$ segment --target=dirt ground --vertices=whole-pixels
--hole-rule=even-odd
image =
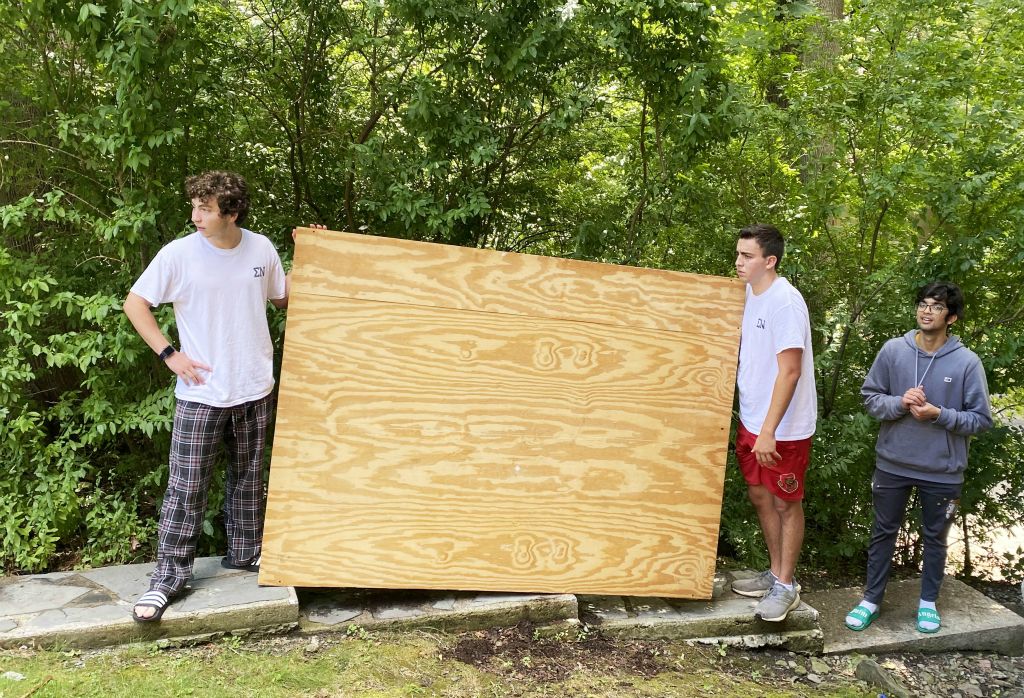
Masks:
[[[622,672],[641,677],[652,677],[668,669],[666,657],[658,643],[615,641],[596,635],[573,638],[542,638],[537,636],[537,629],[526,621],[512,628],[498,628],[458,636],[452,646],[445,649],[442,654],[445,658],[454,659],[491,673],[534,681],[563,681],[580,666],[608,673]]]
[[[525,622],[515,627],[459,634],[441,655],[501,678],[511,686],[521,686],[527,696],[538,683],[560,683],[581,671],[625,678],[653,679],[670,675],[705,676],[711,685],[731,696],[727,687],[747,684],[775,691],[769,695],[809,695],[825,691],[834,695],[901,695],[894,685],[903,686],[902,695],[961,698],[982,697],[1024,698],[1024,659],[984,653],[960,653],[883,655],[873,658],[873,673],[887,675],[894,683],[886,687],[870,680],[857,667],[864,657],[809,657],[778,650],[747,650],[663,641],[623,641],[594,636],[572,640],[538,637],[537,629]],[[623,682],[623,694],[633,694],[632,690],[644,683]],[[698,695],[702,693],[660,693],[655,689],[654,695]]]
[[[443,650],[443,656],[525,686],[539,682],[562,682],[579,670],[650,679],[666,673],[711,674],[718,680],[749,681],[801,694],[806,690],[852,690],[854,695],[881,695],[886,689],[866,680],[863,666],[859,675],[857,665],[863,657],[808,657],[777,650],[746,650],[659,641],[635,641],[613,640],[583,631],[575,638],[543,637],[540,630],[525,622],[515,627],[485,630],[456,636]],[[1024,658],[981,653],[948,652],[935,654],[897,654],[874,657],[878,673],[886,675],[906,689],[905,696],[927,696],[1024,698]],[[1000,603],[1020,612],[1021,586],[1007,582],[970,579],[965,581]],[[890,687],[888,695],[899,694]]]

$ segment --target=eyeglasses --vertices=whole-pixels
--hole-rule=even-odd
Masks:
[[[948,309],[946,306],[941,304],[931,304],[923,301],[916,304],[917,310],[931,314],[940,314]]]

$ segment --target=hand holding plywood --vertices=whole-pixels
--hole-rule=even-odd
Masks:
[[[709,598],[711,594],[744,286],[736,280],[322,231],[300,230],[293,270],[260,578],[262,584],[592,593]]]

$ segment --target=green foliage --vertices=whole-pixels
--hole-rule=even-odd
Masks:
[[[244,173],[255,195],[249,227],[269,234],[288,259],[291,226],[316,220],[334,228],[457,244],[716,274],[731,274],[735,228],[754,220],[776,222],[790,239],[781,271],[803,291],[811,309],[821,416],[808,486],[806,559],[825,565],[862,556],[870,520],[869,483],[876,426],[860,409],[859,385],[882,343],[912,326],[911,297],[921,282],[942,276],[962,284],[969,303],[956,331],[984,360],[992,391],[1008,415],[1020,403],[1024,366],[1020,358],[1024,321],[1024,109],[1024,33],[1014,2],[849,2],[841,19],[823,17],[812,2],[639,0],[519,0],[481,5],[460,0],[343,3],[321,0],[222,3],[203,0],[108,0],[71,5],[34,0],[0,5],[0,328],[0,460],[10,467],[0,484],[4,567],[35,571],[71,561],[96,564],[149,556],[163,482],[171,411],[171,376],[137,337],[119,310],[127,291],[160,246],[181,234],[188,213],[180,184],[187,174],[214,167]],[[1024,463],[1012,457],[1024,440],[1019,430],[1000,428],[976,440],[962,510],[981,526],[1019,519],[1024,512]],[[722,540],[751,562],[764,553],[742,482],[730,466],[722,524]],[[215,485],[201,549],[220,545]],[[270,317],[275,345],[280,349],[283,315]],[[157,319],[173,335],[173,316],[164,308]]]
[[[860,412],[859,386],[884,340],[913,328],[912,297],[922,284],[937,277],[958,282],[966,292],[967,310],[954,329],[985,363],[991,392],[1008,405],[1020,404],[1023,364],[1018,360],[1024,308],[1021,297],[1024,175],[1021,164],[1022,103],[1007,96],[1021,94],[1022,32],[1013,3],[922,4],[898,1],[856,4],[842,21],[829,21],[812,14],[779,19],[769,3],[749,9],[729,33],[749,96],[764,95],[750,116],[741,151],[730,151],[743,160],[728,183],[750,218],[774,220],[790,233],[791,244],[782,268],[807,297],[812,315],[821,413],[809,480],[807,556],[820,562],[861,556],[870,523],[869,483],[876,429]],[[1008,456],[1022,447],[1021,432],[1003,427],[981,436],[973,444],[961,512],[983,528],[1007,516],[1020,519],[1024,464]],[[750,535],[726,527],[726,537]]]
[[[0,322],[8,339],[0,356],[0,459],[9,466],[0,484],[0,512],[5,522],[3,545],[5,564],[24,570],[44,569],[62,545],[75,540],[85,545],[85,559],[131,559],[126,552],[133,536],[139,541],[152,513],[138,499],[158,484],[144,471],[138,472],[140,451],[135,443],[169,430],[170,393],[166,382],[159,389],[149,380],[132,380],[122,367],[140,363],[144,357],[133,331],[120,313],[120,299],[101,290],[86,296],[71,289],[74,279],[58,280],[48,266],[1,251],[0,256]],[[41,219],[52,211],[52,207],[31,209]],[[40,222],[27,215],[21,225],[31,228]],[[8,221],[5,231],[13,231],[14,225]]]
[[[2,558],[5,569],[44,570],[66,553],[88,565],[149,556],[156,501],[166,469],[162,466],[170,425],[171,383],[119,311],[125,292],[156,245],[142,241],[161,228],[165,186],[140,172],[163,165],[184,130],[172,109],[161,108],[161,99],[173,103],[186,94],[165,89],[175,65],[164,58],[182,48],[176,32],[186,25],[191,3],[173,2],[84,5],[79,13],[41,2],[0,7],[5,72],[22,78],[5,84],[0,104],[4,158],[0,214],[0,324],[5,339],[0,354],[0,458],[7,468],[0,485],[0,513],[4,521]]]

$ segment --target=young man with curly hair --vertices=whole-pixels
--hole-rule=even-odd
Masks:
[[[249,208],[249,194],[244,178],[231,172],[212,171],[187,178],[185,187],[192,206],[191,220],[197,231],[164,246],[131,289],[123,308],[139,335],[177,377],[168,484],[160,512],[157,559],[149,590],[136,603],[131,614],[139,622],[158,622],[171,601],[182,593],[191,575],[215,460],[223,442],[228,456],[224,513],[229,550],[222,563],[226,567],[255,570],[259,568],[262,532],[263,460],[266,432],[272,415],[273,351],[266,313],[266,302],[285,309],[288,295],[286,277],[277,251],[266,237],[243,228]],[[175,347],[161,331],[151,309],[165,303],[173,304],[180,346]]]

